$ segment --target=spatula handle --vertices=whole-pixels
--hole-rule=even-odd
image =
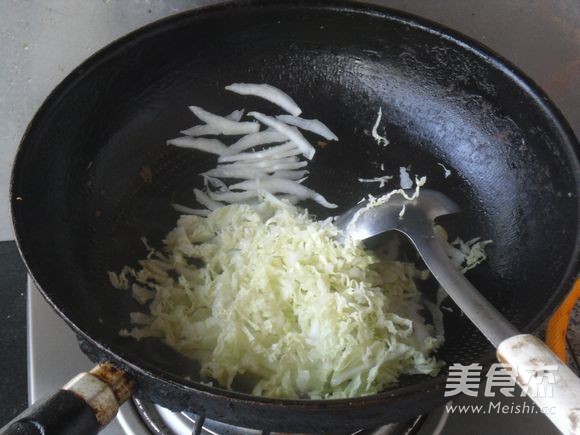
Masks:
[[[527,334],[520,334],[503,341],[497,348],[497,357],[499,361],[513,367],[510,372],[520,386],[536,404],[542,413],[546,415],[563,434],[580,434],[580,379],[550,350],[546,344],[534,336]]]
[[[518,384],[563,434],[580,434],[580,380],[544,343],[532,335],[520,334],[514,326],[471,284],[448,258],[440,240],[434,236],[412,239],[420,254],[438,282],[459,307],[497,349],[497,356],[499,361],[508,365],[512,368],[510,372]],[[548,382],[543,387],[551,388],[550,394],[538,390],[538,381]]]

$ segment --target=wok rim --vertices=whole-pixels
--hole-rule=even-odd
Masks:
[[[17,186],[20,178],[27,176],[23,161],[28,151],[26,146],[30,133],[55,103],[65,96],[87,74],[101,65],[109,56],[143,36],[152,36],[184,21],[194,20],[199,16],[207,17],[230,9],[243,8],[258,8],[262,9],[285,7],[308,10],[326,9],[341,13],[350,12],[357,15],[368,15],[392,22],[403,23],[415,29],[433,34],[475,54],[508,76],[513,83],[535,100],[540,108],[565,140],[557,143],[574,171],[576,193],[580,193],[580,145],[568,121],[542,88],[516,66],[492,49],[472,38],[437,22],[416,15],[391,8],[349,0],[284,0],[273,2],[266,0],[231,0],[222,3],[195,8],[165,17],[140,27],[104,46],[73,69],[49,94],[36,112],[26,128],[16,151],[10,181],[10,213],[15,242],[20,255],[32,280],[47,302],[77,335],[118,364],[168,387],[180,390],[185,393],[201,393],[208,398],[225,398],[247,403],[290,407],[296,410],[320,406],[338,408],[342,406],[350,409],[361,406],[395,403],[420,391],[424,393],[443,390],[446,377],[440,375],[412,385],[399,388],[395,386],[377,394],[349,399],[276,399],[241,393],[186,380],[158,369],[156,365],[144,361],[134,362],[138,358],[110,348],[77,326],[55,303],[36,277],[27,260],[35,255],[26,249],[26,229],[19,219]],[[580,264],[580,220],[576,226],[576,237],[573,254],[562,278],[542,309],[530,320],[522,332],[529,332],[538,329],[548,318],[571,286],[577,275]],[[496,358],[493,351],[481,358],[479,362],[486,364]],[[580,201],[576,212],[580,217]]]

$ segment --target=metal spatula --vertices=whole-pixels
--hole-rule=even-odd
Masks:
[[[422,189],[418,198],[411,200],[397,194],[393,195],[383,204],[367,208],[367,202],[360,203],[339,217],[335,224],[343,231],[343,235],[360,241],[389,230],[396,230],[404,234],[411,240],[431,272],[447,293],[491,343],[496,347],[498,360],[512,367],[510,372],[517,382],[538,406],[563,433],[580,433],[580,380],[544,343],[533,335],[522,334],[471,284],[448,258],[441,241],[434,233],[433,222],[436,217],[459,212],[460,208],[451,200],[440,192]],[[552,397],[539,397],[537,389],[542,380],[550,380],[555,380],[548,385],[552,387]],[[523,376],[524,371],[533,375]]]

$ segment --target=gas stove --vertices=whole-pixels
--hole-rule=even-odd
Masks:
[[[28,367],[29,403],[33,403],[37,400],[57,390],[78,373],[90,370],[95,365],[81,352],[74,333],[47,303],[29,279],[27,312],[28,320]],[[156,434],[169,435],[196,434],[219,435],[257,435],[268,433],[259,430],[237,427],[208,419],[201,418],[195,414],[174,412],[155,404],[134,398],[123,405],[114,421],[100,433],[104,435],[137,435]],[[383,426],[374,430],[362,430],[354,433],[361,435],[440,434],[447,417],[443,407],[425,416],[419,416],[413,419]]]
[[[29,279],[27,312],[28,320],[28,370],[29,404],[57,390],[77,374],[91,369],[94,364],[81,352],[74,333],[46,302],[32,282]],[[434,410],[427,414],[410,420],[387,425],[371,430],[362,430],[354,433],[358,435],[451,435],[469,433],[488,433],[512,435],[538,433],[547,435],[560,433],[549,422],[539,414],[469,413],[471,412],[449,414],[445,406]],[[257,430],[237,427],[203,418],[191,413],[176,413],[155,404],[133,399],[123,405],[117,416],[109,426],[100,433],[104,435],[146,435],[151,434],[174,435],[188,434],[237,435],[256,435],[268,433]],[[456,399],[454,405],[483,405],[487,410],[490,399],[483,397],[474,398],[465,396]],[[509,399],[508,405],[528,403],[529,408],[533,406],[528,399],[518,397]]]
[[[78,373],[90,370],[94,364],[81,352],[74,333],[46,302],[32,282],[29,279],[27,312],[28,320],[28,367],[29,403],[33,403],[39,399],[55,391]],[[101,433],[105,435],[142,435],[151,434],[174,435],[189,434],[226,435],[258,435],[268,433],[260,430],[237,427],[209,419],[201,418],[195,414],[174,412],[155,404],[134,398],[122,406],[116,418]],[[447,418],[444,407],[424,416],[419,416],[411,420],[390,424],[371,430],[363,430],[354,432],[358,435],[391,435],[414,434],[420,435],[441,434]]]

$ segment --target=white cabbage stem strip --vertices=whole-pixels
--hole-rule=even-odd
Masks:
[[[197,137],[209,135],[232,135],[239,134],[234,131],[230,133],[231,130],[227,130],[220,126],[213,124],[203,124],[201,125],[197,125],[185,130],[180,131],[180,133],[189,136],[193,137]]]
[[[265,170],[252,167],[233,167],[234,165],[223,165],[223,167],[219,167],[206,172],[203,175],[220,178],[251,179],[264,177],[273,172],[275,177],[297,180],[303,177],[309,173],[307,170],[280,170],[276,172],[271,170]],[[231,168],[227,168],[227,166],[233,166]]]
[[[272,130],[263,131],[246,135],[230,146],[228,148],[225,155],[232,155],[255,147],[261,145],[273,143],[277,143],[287,141],[287,137],[278,131]]]
[[[266,175],[266,172],[260,169],[251,167],[234,167],[237,165],[222,165],[201,174],[209,177],[226,178],[251,179],[258,177]]]
[[[194,138],[187,136],[176,138],[167,141],[167,145],[171,145],[179,147],[186,148],[195,149],[203,152],[215,154],[220,155],[226,151],[227,147],[220,141],[216,139],[204,138]]]
[[[280,158],[296,156],[301,154],[301,150],[292,142],[286,142],[284,144],[270,147],[264,150],[256,152],[239,153],[234,155],[221,156],[217,159],[219,163],[242,161],[263,160]]]
[[[298,130],[274,118],[258,112],[251,112],[247,114],[253,117],[263,124],[268,126],[281,133],[298,146],[302,153],[308,160],[312,159],[315,153],[315,149],[304,137]]]
[[[257,197],[258,193],[256,189],[249,191],[237,192],[227,191],[215,193],[216,192],[209,192],[209,197],[216,201],[224,202],[229,203],[235,203],[240,202]]]
[[[215,210],[225,205],[221,203],[213,200],[206,194],[202,191],[198,189],[194,189],[194,193],[195,197],[198,202],[199,203],[204,206],[211,211]]]
[[[229,190],[227,186],[224,182],[217,178],[213,177],[203,176],[206,187],[209,185],[207,184],[211,185],[220,191],[225,191]]]
[[[297,201],[298,199],[297,197],[290,195],[282,195],[286,198],[282,198],[282,196],[276,196],[265,190],[260,190],[259,195],[261,198],[279,207],[284,209],[289,210],[293,209],[293,204],[296,203],[291,200]]]
[[[260,192],[267,192],[266,196],[279,193],[283,196],[290,196],[293,201],[311,199],[326,207],[333,208],[337,206],[329,202],[320,194],[302,185],[310,173],[304,169],[309,162],[300,160],[300,154],[309,160],[313,158],[316,149],[305,139],[299,129],[311,132],[329,140],[338,140],[335,134],[323,123],[316,119],[307,119],[299,117],[301,110],[289,96],[273,86],[263,84],[235,83],[225,89],[243,95],[255,95],[280,106],[289,113],[273,117],[255,111],[247,114],[259,122],[241,122],[245,109],[236,110],[225,116],[217,115],[197,106],[189,107],[195,116],[205,124],[195,126],[182,132],[185,136],[167,141],[169,145],[189,148],[218,155],[218,166],[203,173],[205,191],[194,189],[195,200],[209,211],[215,210],[228,203],[247,202],[260,196]],[[242,136],[231,145],[227,146],[216,138],[202,137],[209,135],[237,135]],[[175,204],[181,211],[200,215],[200,210]],[[243,180],[229,187],[223,180]],[[260,123],[267,127],[265,131],[260,131]],[[243,192],[232,192],[232,190],[243,190]]]
[[[243,116],[245,109],[240,109],[232,111],[229,115],[224,116],[226,117],[225,118],[232,121],[239,122]]]
[[[308,170],[293,171],[281,170],[282,171],[273,172],[272,177],[277,178],[281,178],[293,180],[297,180],[300,184],[301,183],[305,180],[307,175],[310,174]]]
[[[280,115],[275,118],[289,125],[295,126],[303,130],[306,130],[314,133],[328,140],[338,141],[338,137],[323,123],[316,119],[306,119],[290,115]]]
[[[221,116],[213,114],[197,106],[190,106],[189,108],[194,114],[198,118],[209,126],[212,126],[221,131],[220,134],[229,135],[239,135],[257,132],[259,129],[259,124],[254,122],[239,122],[233,121]],[[196,126],[189,130],[185,130],[186,133],[194,129],[200,126]]]
[[[185,214],[195,215],[202,216],[206,217],[210,215],[210,210],[204,209],[196,209],[185,206],[180,204],[174,203],[173,202],[172,206],[177,212]]]
[[[298,116],[303,112],[290,96],[281,90],[273,86],[266,84],[235,83],[225,87],[226,90],[242,95],[249,95],[258,97],[271,102],[282,108],[292,115]]]
[[[321,205],[327,208],[335,208],[338,206],[329,202],[320,194],[292,180],[270,177],[261,179],[244,181],[230,186],[230,190],[240,190],[249,191],[263,189],[268,191],[273,194],[278,193],[283,193],[295,195],[303,199],[311,199],[317,202]]]
[[[302,161],[292,160],[292,156],[288,158],[280,159],[279,160],[263,161],[252,163],[248,163],[248,167],[262,168],[267,172],[273,172],[279,170],[290,170],[299,169],[307,166],[307,162]]]
[[[266,161],[257,161],[255,162],[249,161],[218,165],[217,167],[200,175],[204,175],[218,177],[227,176],[219,174],[225,174],[235,170],[252,170],[256,171],[261,170],[265,172],[273,172],[281,170],[295,170],[307,166],[307,162],[297,160],[292,157],[277,159]]]

